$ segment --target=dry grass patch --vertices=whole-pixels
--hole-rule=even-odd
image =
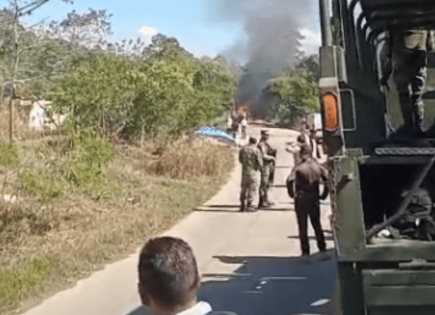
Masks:
[[[157,175],[162,175],[180,179],[216,176],[226,172],[229,166],[229,160],[220,158],[219,157],[222,153],[222,147],[220,146],[207,144],[204,140],[196,140],[192,141],[180,140],[169,146],[162,152],[156,161],[147,166]]]
[[[233,163],[233,153],[227,148],[213,146],[204,142],[192,144],[179,143],[161,149],[157,155],[155,148],[142,149],[138,147],[128,146],[116,148],[112,159],[96,176],[100,176],[98,180],[85,176],[89,170],[81,162],[84,155],[65,154],[65,146],[57,144],[54,148],[47,144],[34,145],[30,143],[16,148],[19,162],[10,167],[0,166],[0,183],[6,183],[4,193],[18,195],[17,203],[0,202],[0,302],[0,314],[25,309],[42,298],[73,283],[108,263],[129,254],[147,238],[168,228],[214,194],[224,181]],[[101,143],[91,147],[98,147]]]

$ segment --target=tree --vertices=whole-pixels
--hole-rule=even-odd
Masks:
[[[59,82],[54,94],[54,100],[59,110],[69,114],[75,130],[90,128],[97,132],[118,137],[138,139],[148,137],[153,137],[160,133],[177,134],[211,120],[223,113],[231,103],[235,93],[237,78],[236,72],[228,66],[210,59],[198,59],[181,47],[177,40],[160,34],[154,37],[150,46],[141,54],[140,44],[136,53],[128,53],[125,48],[126,41],[114,45],[115,49],[96,51],[73,66]]]
[[[320,69],[319,56],[317,55],[310,55],[312,56],[305,57],[303,58],[296,68],[296,70],[300,71],[305,72],[312,81],[317,82],[320,80],[320,74],[321,76]]]
[[[299,117],[319,110],[319,100],[317,83],[320,77],[320,69],[317,56],[313,55],[302,59],[300,63],[292,70],[284,76],[269,81],[268,85],[265,91],[273,100],[274,105],[271,115],[279,120],[279,122],[287,126],[291,126],[296,120]]]
[[[10,84],[11,87],[10,92],[8,105],[9,115],[9,140],[11,144],[13,141],[13,105],[15,100],[19,97],[18,92],[19,84],[24,82],[30,78],[21,78],[20,66],[21,58],[23,54],[34,49],[35,45],[32,44],[26,45],[28,41],[28,37],[33,35],[29,33],[33,26],[24,29],[22,22],[23,17],[30,15],[41,7],[49,2],[51,0],[33,0],[29,1],[25,0],[9,0],[10,5],[7,9],[3,10],[3,14],[7,18],[3,20],[3,24],[6,33],[10,34],[9,40],[12,42],[6,47],[10,47],[10,59],[9,64],[6,65],[8,72],[9,80],[6,80],[6,84]],[[69,0],[61,0],[64,2],[72,2]]]

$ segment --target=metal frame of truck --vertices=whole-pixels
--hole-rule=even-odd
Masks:
[[[319,0],[322,35],[322,45],[320,49],[321,71],[320,88],[322,111],[324,144],[329,156],[331,183],[332,225],[336,247],[342,315],[380,315],[399,314],[426,315],[435,314],[435,243],[408,240],[373,241],[372,236],[381,229],[377,226],[368,228],[365,223],[365,212],[368,207],[365,178],[371,178],[372,184],[375,171],[390,168],[393,175],[395,169],[415,168],[415,176],[409,183],[410,193],[430,176],[434,177],[435,151],[433,147],[423,147],[383,146],[390,133],[391,115],[388,98],[379,87],[378,49],[383,39],[382,35],[387,25],[399,25],[435,27],[435,0]],[[408,193],[396,206],[396,213],[403,212],[410,201]]]

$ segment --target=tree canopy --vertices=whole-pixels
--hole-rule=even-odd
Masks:
[[[14,8],[7,8],[0,12],[0,24],[7,26],[0,30],[2,39],[0,69],[2,83],[11,82],[15,86],[14,97],[21,98],[35,97],[48,99],[54,102],[54,110],[69,117],[69,126],[76,131],[86,129],[107,135],[132,139],[156,136],[159,132],[178,133],[208,122],[221,114],[231,106],[238,80],[238,70],[222,57],[214,59],[196,57],[181,46],[177,39],[160,34],[153,37],[150,45],[146,45],[140,38],[111,42],[110,37],[111,32],[110,15],[105,11],[90,10],[84,13],[73,11],[62,21],[53,21],[33,27],[24,27],[22,21],[14,12]],[[18,33],[14,29],[14,24],[19,28]],[[14,49],[16,41],[18,49]]]
[[[297,118],[306,114],[318,111],[320,107],[318,91],[318,81],[320,77],[320,69],[318,56],[312,55],[313,56],[304,57],[297,66],[278,78],[271,80],[265,90],[272,100],[273,105],[270,115],[280,123],[286,126],[292,126]]]

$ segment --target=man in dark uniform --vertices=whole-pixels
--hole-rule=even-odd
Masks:
[[[399,100],[405,127],[405,130],[414,130],[418,132],[424,131],[424,104],[422,98],[426,83],[427,77],[428,52],[433,51],[433,36],[432,32],[424,29],[402,29],[396,28],[387,32],[386,37],[386,43],[384,46],[381,57],[383,61],[381,85],[388,88],[388,80],[393,72],[394,80],[399,96]]]
[[[276,154],[276,150],[272,148],[268,141],[269,139],[269,134],[267,130],[261,130],[261,140],[258,145],[258,149],[260,150],[262,156],[263,162],[263,166],[261,170],[260,196],[259,204],[259,208],[266,208],[272,206],[273,204],[269,199],[269,191],[271,183],[271,174],[273,174],[275,168]]]
[[[312,151],[310,146],[306,144],[301,147],[300,155],[301,163],[294,167],[287,181],[287,187],[290,197],[295,200],[295,209],[297,217],[302,254],[304,256],[310,256],[310,249],[308,235],[308,217],[309,217],[316,236],[318,247],[321,253],[326,252],[326,244],[324,234],[321,223],[320,210],[320,203],[319,196],[322,201],[327,198],[329,192],[327,184],[328,176],[327,170],[318,163],[312,156]],[[320,197],[320,184],[324,183],[324,191]]]

